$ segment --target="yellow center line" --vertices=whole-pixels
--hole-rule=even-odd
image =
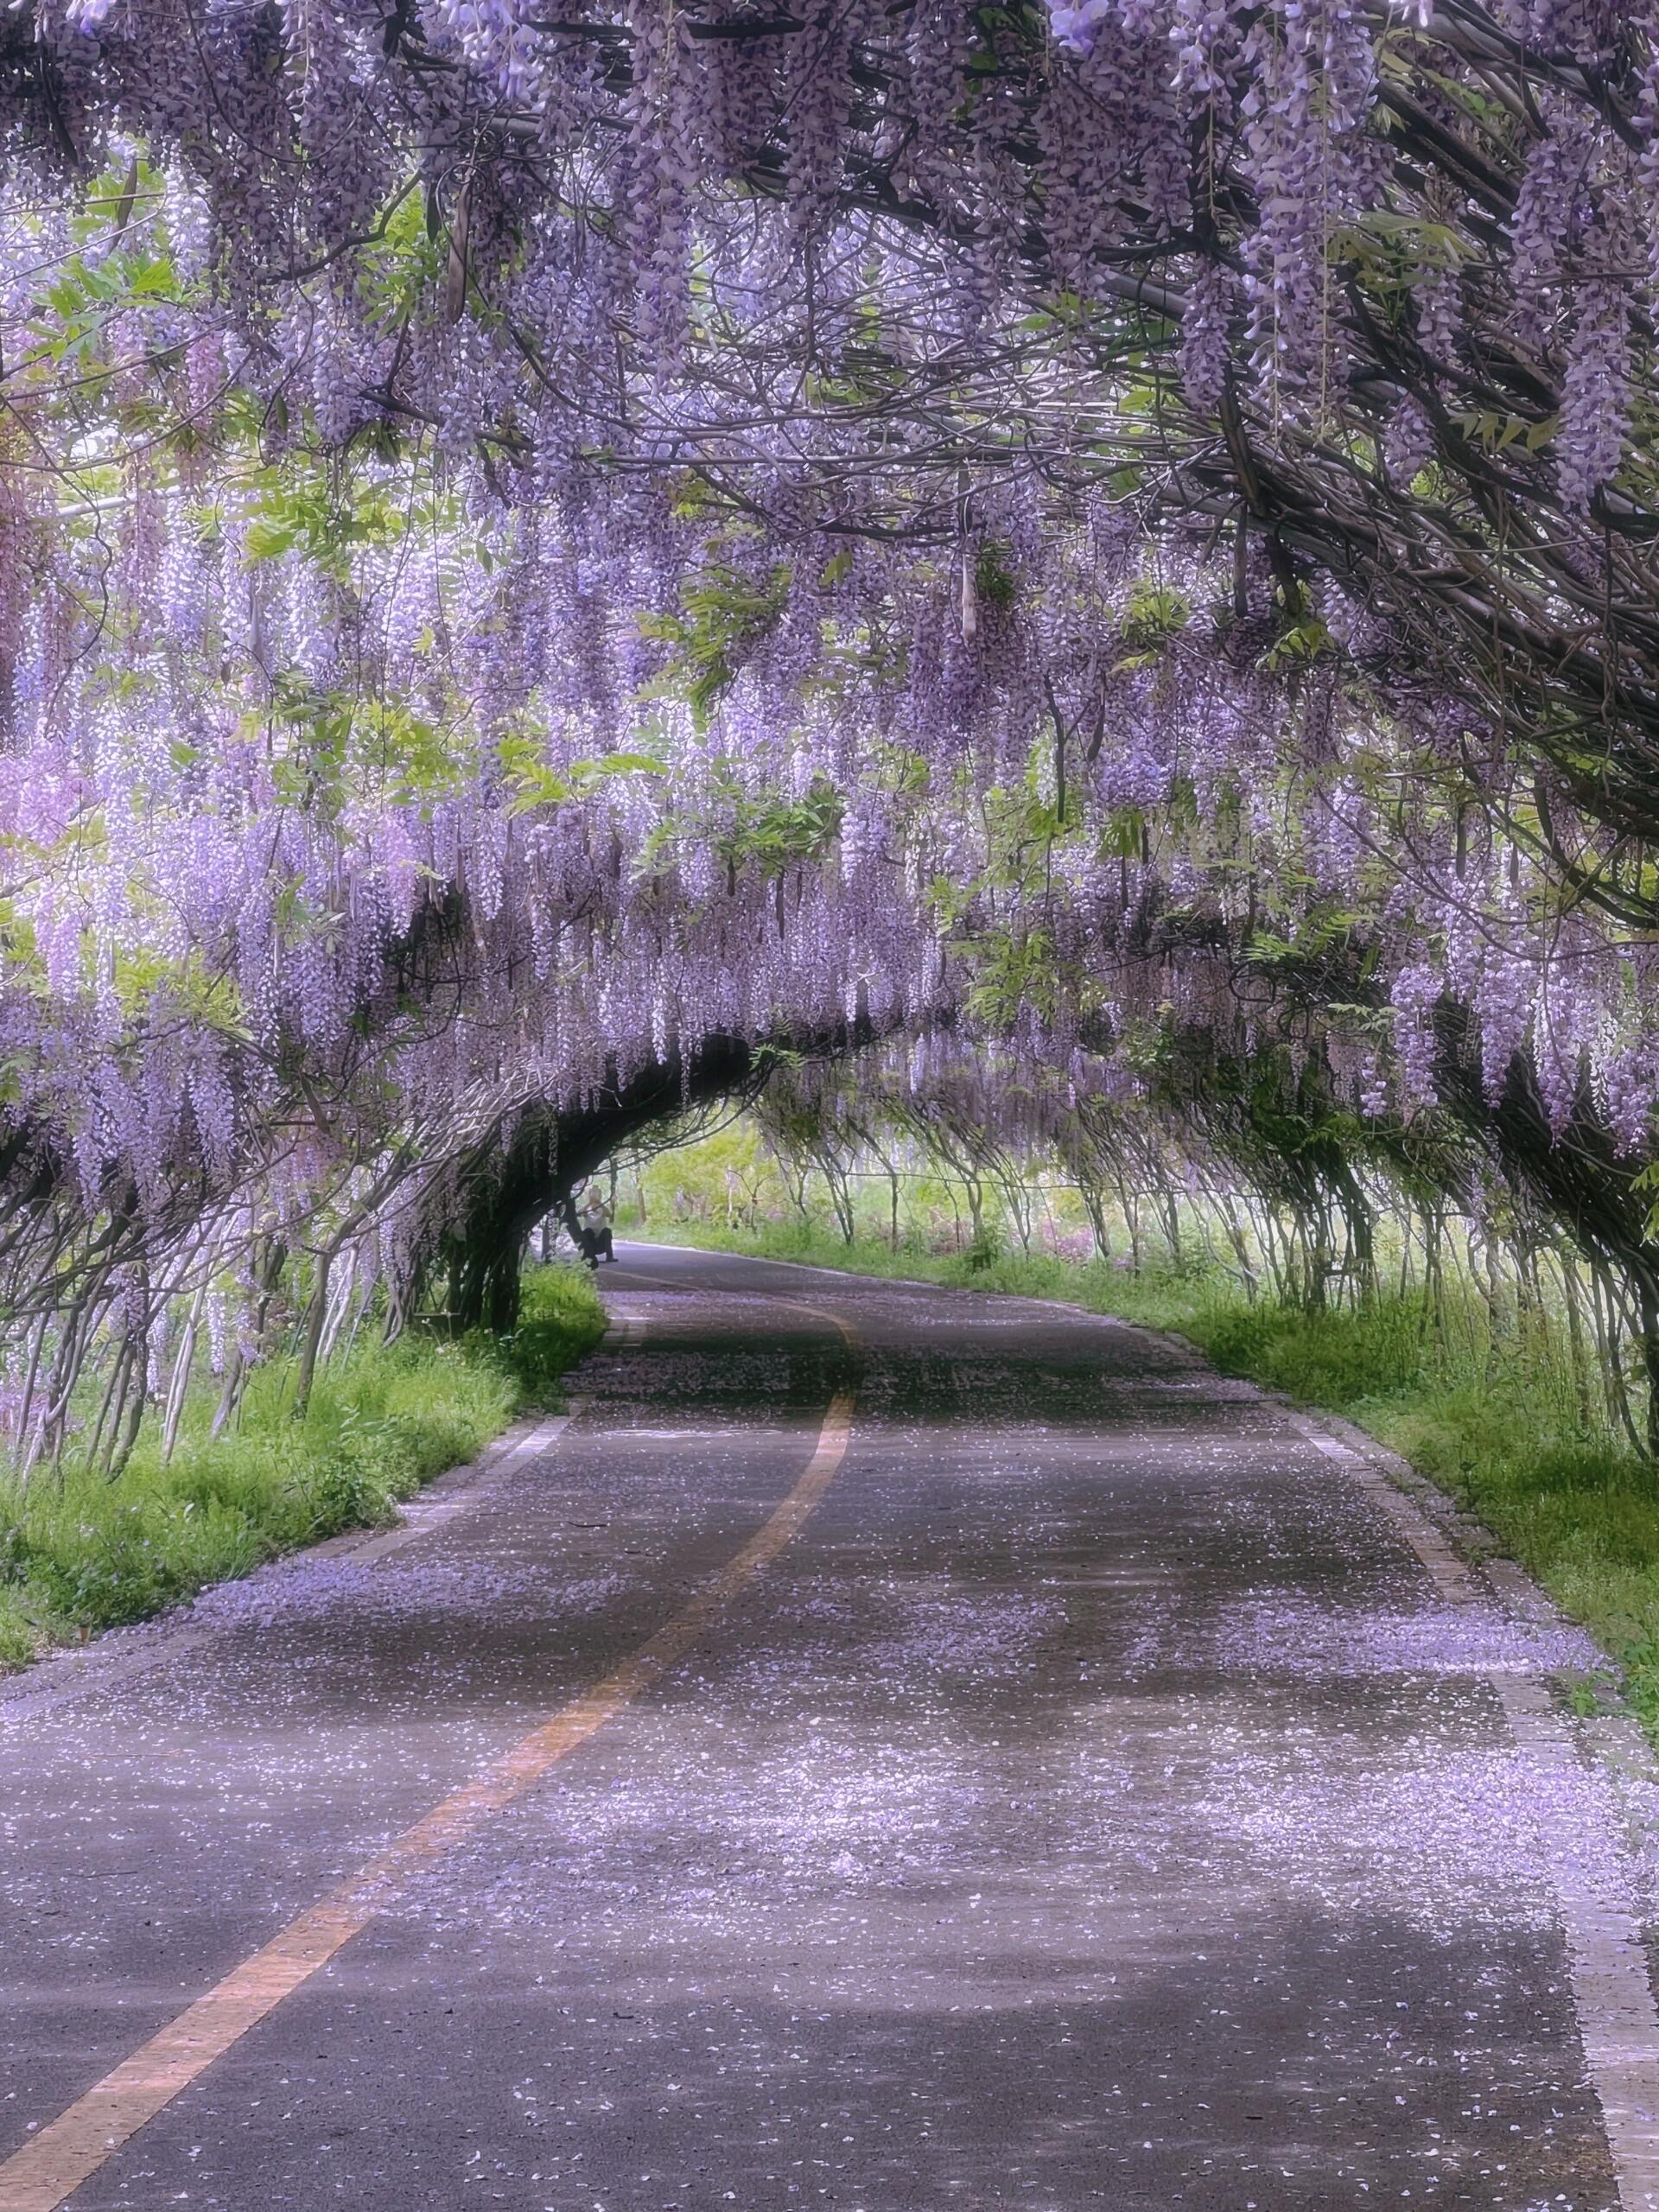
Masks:
[[[851,1389],[836,1394],[823,1421],[816,1450],[803,1476],[753,1537],[696,1592],[683,1611],[590,1689],[570,1702],[405,1830],[339,1887],[296,1918],[84,2094],[0,2165],[0,2212],[54,2212],[126,2142],[391,1904],[415,1874],[463,1840],[487,1818],[514,1802],[678,1662],[702,1637],[747,1584],[791,1542],[827,1491],[847,1450],[855,1404]],[[796,1307],[831,1321],[851,1350],[858,1342],[851,1324],[822,1308]]]

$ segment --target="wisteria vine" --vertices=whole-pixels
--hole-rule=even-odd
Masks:
[[[0,1290],[10,1323],[5,1419],[26,1462],[61,1449],[91,1347],[125,1362],[116,1411],[212,1325],[230,1374],[257,1351],[273,1263],[304,1274],[308,1357],[325,1350],[347,1297],[404,1308],[489,1176],[543,1133],[785,1052],[952,1037],[1069,1072],[1073,1099],[1157,1096],[1179,1066],[1308,1066],[1378,1126],[1462,1128],[1626,1280],[1659,1342],[1659,1263],[1644,1227],[1659,1063],[1653,834],[1659,826],[1659,631],[1651,572],[1659,50],[1647,7],[1136,0],[577,3],[550,20],[510,2],[35,0],[0,25]]]

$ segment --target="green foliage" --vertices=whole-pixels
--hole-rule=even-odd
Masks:
[[[747,656],[781,614],[787,601],[791,575],[788,563],[778,562],[760,582],[730,565],[712,561],[683,588],[681,613],[641,618],[641,628],[646,635],[673,647],[677,659],[670,686],[684,699],[700,726],[704,725],[740,671]]]
[[[1127,804],[1110,810],[1101,834],[1099,849],[1102,856],[1140,861],[1145,858],[1148,849],[1148,826],[1143,810]]]
[[[989,1021],[1010,1020],[1024,1007],[1045,1014],[1051,1014],[1057,994],[1057,951],[1052,934],[1045,929],[1027,927],[1014,931],[985,928],[976,948],[968,1006],[976,1018]]]
[[[175,1457],[164,1465],[150,1417],[124,1475],[112,1484],[98,1469],[67,1465],[61,1477],[38,1474],[26,1488],[0,1487],[0,1669],[22,1664],[47,1645],[144,1618],[277,1554],[353,1528],[377,1526],[393,1519],[396,1504],[446,1468],[470,1460],[520,1409],[556,1402],[558,1378],[598,1340],[606,1321],[591,1280],[572,1269],[548,1268],[527,1275],[523,1321],[505,1343],[406,1338],[391,1348],[367,1344],[319,1372],[304,1420],[291,1420],[292,1362],[277,1360],[254,1372],[237,1429],[216,1440],[209,1433],[215,1395],[209,1377],[193,1393]]]
[[[134,1020],[162,1001],[170,1009],[229,1036],[247,1036],[241,994],[234,979],[213,969],[195,949],[171,959],[154,951],[116,949],[111,957],[110,979],[114,994],[126,1014]]]
[[[716,849],[728,862],[757,861],[766,876],[774,875],[795,862],[823,856],[840,830],[844,806],[843,795],[821,773],[799,799],[754,798],[734,793],[730,828],[716,840]]]
[[[442,283],[448,257],[448,241],[434,216],[436,210],[405,185],[382,213],[376,238],[359,254],[359,264],[371,322],[386,328],[400,325],[415,314],[423,298]]]
[[[1252,935],[1243,954],[1247,961],[1255,968],[1288,969],[1313,967],[1349,942],[1359,926],[1360,917],[1327,903],[1314,907],[1303,917],[1294,941],[1260,929]]]
[[[1325,623],[1311,616],[1292,624],[1281,633],[1260,657],[1257,665],[1266,673],[1293,664],[1314,661],[1330,647],[1332,640]]]
[[[428,510],[424,516],[411,512],[393,485],[369,474],[345,474],[318,461],[288,458],[282,466],[265,468],[250,480],[255,493],[244,538],[245,556],[251,564],[277,559],[297,546],[322,575],[343,588],[353,584],[354,557],[367,550],[391,548],[406,542],[420,520],[429,527],[440,518],[452,519],[447,505]]]
[[[975,567],[975,590],[979,601],[999,611],[1011,607],[1018,595],[1018,582],[1011,566],[1011,549],[1003,540],[989,539],[980,548]]]
[[[1115,672],[1128,672],[1155,664],[1173,640],[1185,629],[1192,617],[1191,604],[1180,591],[1141,577],[1131,586],[1125,608],[1122,635],[1128,651],[1115,664]]]
[[[614,752],[596,758],[574,760],[556,772],[545,764],[545,732],[520,726],[507,732],[498,741],[498,759],[514,791],[511,810],[517,814],[541,807],[554,807],[591,798],[612,778],[665,773],[664,761],[646,752]]]
[[[717,763],[710,776],[710,793],[718,822],[712,829],[686,816],[669,819],[654,831],[645,849],[645,864],[648,869],[679,839],[707,836],[709,844],[730,874],[745,866],[755,865],[765,880],[779,876],[793,865],[825,857],[840,830],[844,811],[844,797],[825,775],[817,774],[806,791],[795,798],[748,791],[732,771]]]

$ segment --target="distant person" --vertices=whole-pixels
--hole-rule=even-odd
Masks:
[[[581,1234],[582,1255],[591,1267],[596,1268],[601,1258],[613,1264],[615,1260],[611,1213],[602,1196],[596,1192],[588,1198],[582,1211]]]

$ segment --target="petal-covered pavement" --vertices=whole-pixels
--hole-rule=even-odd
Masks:
[[[0,1699],[0,2209],[512,2206],[524,2212],[1179,2207],[1272,2212],[1408,2202],[1484,2212],[1636,2212],[1652,2202],[1659,2051],[1640,1938],[1650,1911],[1640,1796],[1589,1758],[1554,1688],[1597,1656],[1514,1585],[1465,1567],[1439,1529],[1341,1443],[1147,1336],[1065,1310],[635,1246],[604,1280],[620,1325],[579,1378],[581,1405],[426,1493],[393,1535],[323,1548],[20,1678]],[[314,1959],[289,1931],[317,1928],[320,1899],[336,1917]]]

